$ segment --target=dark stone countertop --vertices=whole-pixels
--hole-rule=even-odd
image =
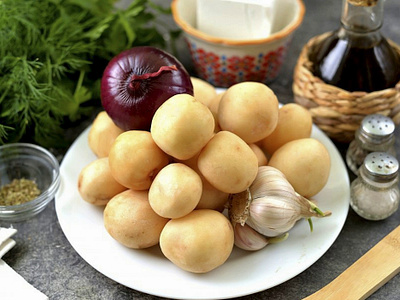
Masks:
[[[31,284],[44,293],[52,300],[63,299],[73,300],[78,299],[138,299],[149,300],[161,298],[135,291],[111,280],[93,268],[80,257],[71,246],[60,227],[55,210],[54,200],[41,214],[25,222],[12,224],[19,231],[14,237],[17,245],[2,258]],[[400,224],[400,210],[386,220],[377,222],[366,221],[357,215],[351,208],[344,226],[338,238],[327,252],[309,268],[294,278],[277,286],[267,290],[240,298],[244,300],[261,299],[301,299],[321,288],[330,282],[377,243],[386,235]],[[269,85],[275,92],[282,103],[293,102],[293,96],[291,87],[294,67],[298,56],[303,46],[311,37],[336,28],[340,19],[341,5],[341,0],[328,1],[312,0],[304,0],[307,10],[303,24],[296,32],[282,71],[278,79]],[[382,31],[384,35],[396,42],[400,43],[400,21],[398,17],[400,12],[400,2],[393,0],[388,0],[385,6],[385,19]],[[384,299],[391,300],[400,299],[400,275],[399,274],[372,295],[369,299]],[[191,64],[185,44],[181,43],[179,49],[179,58],[191,71]],[[71,133],[76,136],[90,123],[86,122]],[[400,135],[397,128],[396,133],[397,138],[396,147],[400,154]],[[343,155],[346,150],[346,145],[337,144],[338,148]],[[8,226],[8,224],[0,222],[0,226]],[[355,281],[355,286],[364,283]],[[166,4],[171,1],[157,1]]]

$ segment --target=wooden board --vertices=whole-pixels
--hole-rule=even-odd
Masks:
[[[318,291],[303,300],[321,299],[328,300],[339,299],[337,300],[365,299],[371,295],[400,271],[400,226],[398,226],[352,265],[330,283]]]

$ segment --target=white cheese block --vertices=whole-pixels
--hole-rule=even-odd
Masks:
[[[197,0],[197,29],[203,32],[216,37],[238,40],[258,39],[268,37],[271,33],[271,29],[273,28],[275,4],[278,0]]]

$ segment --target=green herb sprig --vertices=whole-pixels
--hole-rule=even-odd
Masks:
[[[68,122],[76,121],[90,112],[93,100],[99,99],[99,82],[107,62],[120,52],[131,47],[141,45],[165,46],[165,40],[157,25],[157,13],[169,14],[170,10],[157,5],[148,0],[135,0],[125,9],[117,9],[112,0],[1,0],[0,5],[0,144],[23,140],[32,141],[47,147],[66,147],[68,143],[63,136],[64,128]]]

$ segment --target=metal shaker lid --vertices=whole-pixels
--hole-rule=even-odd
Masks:
[[[361,124],[360,129],[363,133],[363,134],[367,135],[371,137],[376,137],[376,138],[389,136],[393,134],[395,129],[395,125],[392,119],[388,117],[378,114],[367,115],[362,121]]]
[[[366,170],[370,175],[378,177],[386,177],[391,178],[398,174],[397,173],[399,168],[399,164],[397,160],[394,156],[384,152],[372,152],[365,157],[364,162],[364,166]]]

